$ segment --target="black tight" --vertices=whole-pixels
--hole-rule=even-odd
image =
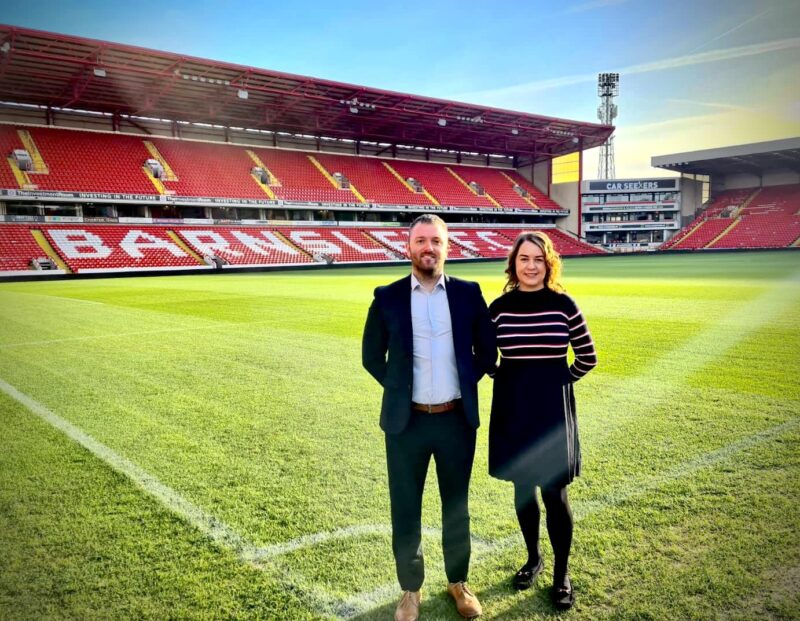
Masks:
[[[554,584],[562,583],[567,573],[573,530],[573,516],[568,500],[566,487],[559,488],[542,488],[541,492],[546,512],[546,521],[548,533],[554,553]],[[540,510],[536,495],[536,486],[514,482],[515,506],[518,519],[528,552],[528,564],[535,567],[541,557],[539,543]]]

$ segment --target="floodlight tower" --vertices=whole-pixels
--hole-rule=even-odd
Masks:
[[[619,73],[599,73],[598,78],[598,95],[601,101],[598,111],[598,118],[604,125],[612,125],[618,113],[618,107],[612,100],[619,95]],[[615,179],[613,134],[601,147],[599,159],[598,174],[598,179]]]

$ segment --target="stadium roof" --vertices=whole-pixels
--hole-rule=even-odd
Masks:
[[[602,145],[613,131],[614,127],[554,118],[371,88],[136,47],[0,24],[0,98],[6,102],[183,121],[393,144],[523,156],[536,161]]]
[[[747,173],[759,174],[766,170],[789,169],[800,172],[800,137],[690,152],[651,157],[651,166],[687,174],[713,175],[718,174]]]

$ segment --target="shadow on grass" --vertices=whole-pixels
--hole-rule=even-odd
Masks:
[[[560,618],[564,613],[555,609],[550,600],[550,585],[548,581],[541,581],[529,589],[522,592],[514,590],[509,580],[503,580],[476,593],[486,610],[480,618],[495,621],[517,621],[534,618]],[[452,621],[463,620],[456,610],[454,602],[444,589],[434,591],[423,587],[423,594],[420,610],[420,620],[425,621]],[[352,618],[352,621],[374,621],[392,619],[397,602],[393,601]],[[515,604],[501,612],[494,613],[491,609],[508,598],[517,600]],[[398,590],[398,602],[401,594]]]

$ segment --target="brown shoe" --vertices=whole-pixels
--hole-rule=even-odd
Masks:
[[[448,593],[452,596],[455,601],[457,610],[460,615],[468,619],[476,618],[482,614],[482,607],[477,597],[470,591],[465,582],[448,583]]]
[[[395,621],[416,621],[419,617],[419,608],[421,597],[420,591],[404,591],[402,596],[397,606],[394,617]]]

